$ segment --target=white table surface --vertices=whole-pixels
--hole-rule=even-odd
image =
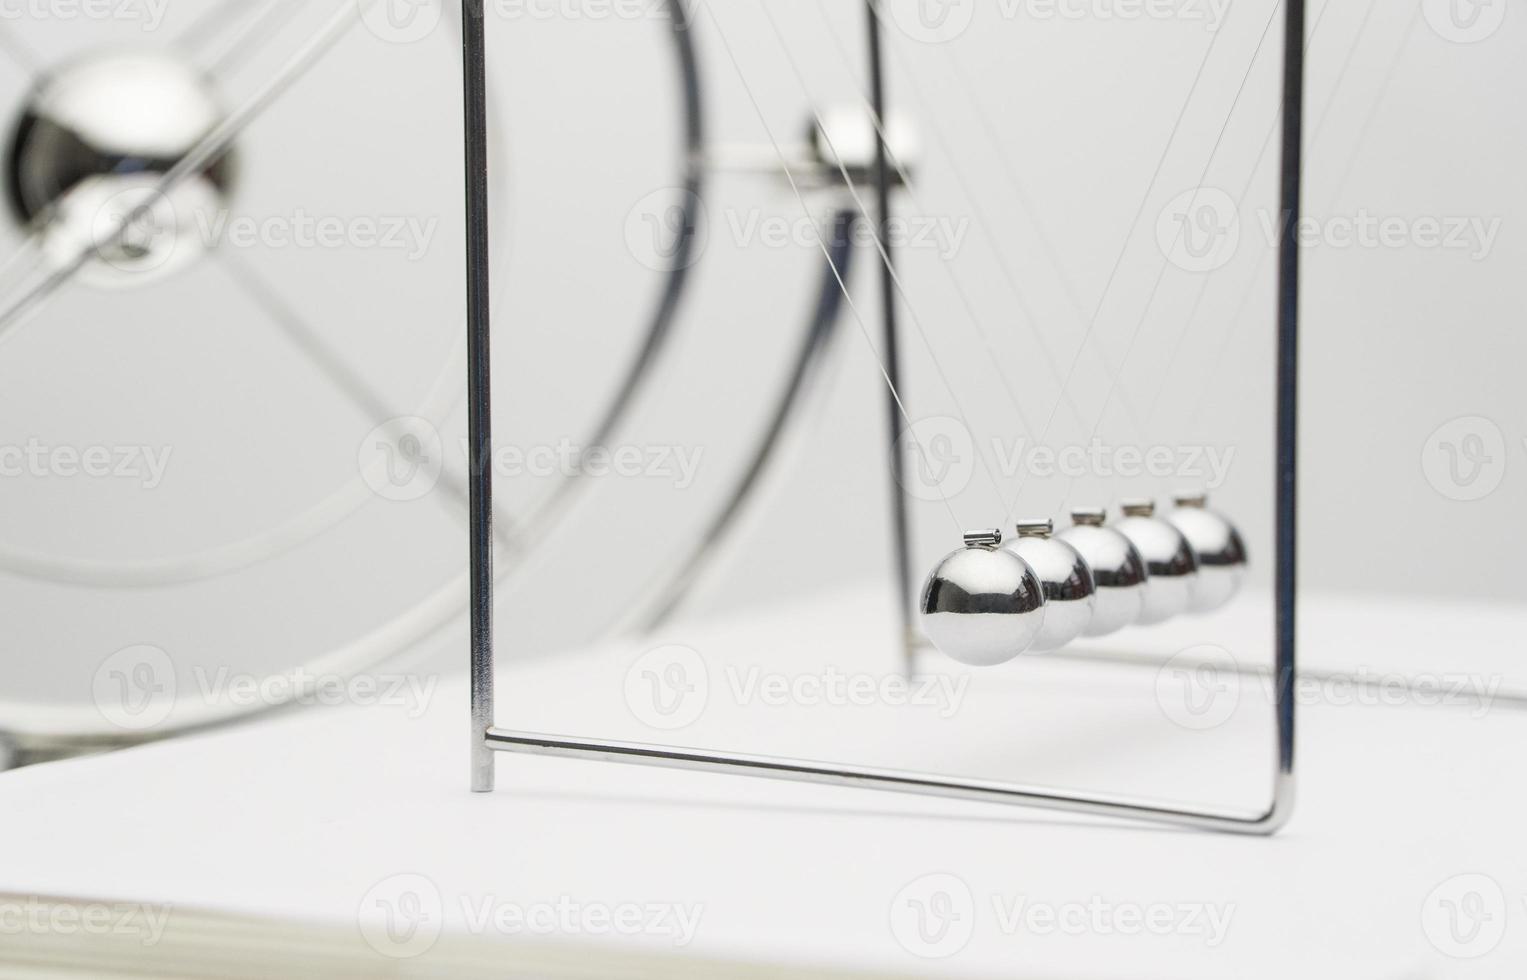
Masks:
[[[1301,706],[1299,809],[1277,839],[1250,839],[1080,819],[992,805],[574,761],[500,757],[497,794],[466,793],[466,693],[460,677],[444,677],[426,705],[306,710],[230,731],[0,775],[0,893],[168,903],[177,907],[329,923],[358,935],[358,909],[408,875],[424,875],[450,933],[469,931],[467,908],[653,905],[699,909],[698,927],[679,955],[946,976],[1376,978],[1523,976],[1527,966],[1526,711],[1506,694],[1527,687],[1515,644],[1527,610],[1348,600],[1308,601],[1300,635],[1312,667],[1501,684],[1493,701],[1430,705],[1390,684],[1388,696],[1329,683],[1310,687]],[[1208,731],[1175,724],[1160,669],[1069,659],[1030,660],[971,678],[957,705],[872,706],[769,703],[749,694],[749,677],[885,676],[894,669],[886,607],[871,589],[723,623],[676,628],[670,638],[702,653],[710,691],[702,717],[668,737],[645,726],[626,698],[627,673],[653,643],[500,666],[500,724],[519,728],[863,762],[1171,799],[1255,806],[1265,797],[1271,769],[1270,711],[1261,681],[1245,680],[1234,712]],[[1139,642],[1164,652],[1213,639],[1249,660],[1267,625],[1261,602],[1248,600],[1236,613]],[[1446,956],[1448,900],[1481,888],[1484,936]],[[912,901],[934,899],[948,894],[953,928],[919,956]],[[1088,918],[1045,934],[1003,920],[1017,902],[1026,908]],[[628,938],[562,934],[556,940],[665,951],[678,945],[662,932]],[[1134,912],[1177,922],[1167,935],[1132,927]],[[1203,931],[1210,912],[1228,923],[1218,940]]]

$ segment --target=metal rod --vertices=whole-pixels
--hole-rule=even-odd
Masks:
[[[1117,797],[1088,797],[994,781],[945,777],[876,768],[838,765],[800,760],[631,743],[530,734],[494,728],[487,733],[487,743],[492,750],[524,755],[601,761],[625,764],[746,776],[887,791],[1061,811],[1092,816],[1137,819],[1200,829],[1255,835],[1270,834],[1281,816],[1276,806],[1263,813],[1228,811],[1199,811],[1161,803]]]
[[[1291,778],[1294,768],[1296,723],[1293,691],[1296,669],[1298,385],[1298,348],[1300,285],[1300,253],[1297,236],[1302,206],[1305,21],[1306,0],[1289,0],[1286,7],[1281,195],[1283,220],[1278,287],[1278,364],[1276,535],[1276,706],[1279,738],[1278,761],[1280,775]]]
[[[1298,244],[1294,233],[1300,208],[1302,151],[1304,0],[1289,0],[1285,39],[1282,203],[1285,221],[1280,249],[1278,340],[1276,600],[1277,631],[1275,644],[1277,756],[1270,803],[1262,812],[1200,809],[1120,797],[1075,794],[998,782],[693,749],[525,733],[480,726],[474,711],[475,754],[494,751],[712,772],[955,798],[1265,837],[1277,832],[1290,818],[1294,798],[1296,538],[1297,350],[1299,283]],[[868,0],[876,78],[877,110],[882,109],[876,0]],[[474,700],[485,692],[491,699],[491,676],[479,676],[474,660]],[[889,216],[889,185],[881,180],[882,221]],[[894,306],[887,302],[886,321],[890,339],[895,340]],[[904,636],[908,668],[916,654],[910,630]],[[491,598],[491,577],[480,585],[474,581],[474,602],[484,589]],[[897,482],[897,510],[904,518],[906,500]],[[908,595],[898,595],[898,606],[909,620]],[[486,374],[471,380],[486,396]],[[908,542],[904,522],[897,539],[903,546]],[[881,139],[882,167],[886,147]],[[899,457],[892,470],[899,473]]]
[[[494,761],[484,739],[494,720],[493,577],[493,480],[490,460],[492,436],[490,350],[490,259],[485,24],[482,0],[462,0],[466,215],[466,283],[468,338],[469,480],[471,488],[469,510],[471,732],[473,792],[490,792],[494,787]]]
[[[888,387],[885,397],[890,451],[892,544],[896,612],[900,618],[903,672],[910,677],[915,671],[914,624],[911,605],[914,590],[905,471],[906,461],[900,451],[902,417],[898,397],[903,388],[900,360],[895,251],[891,234],[892,208],[892,184],[890,154],[886,135],[887,99],[882,30],[878,0],[866,0],[866,20],[871,81],[871,106],[876,134],[876,147],[874,164],[878,235],[885,248],[880,274],[882,314],[882,356]]]

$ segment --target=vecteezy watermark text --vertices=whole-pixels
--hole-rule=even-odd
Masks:
[[[1096,437],[1086,444],[1042,445],[1021,437],[1015,440],[993,439],[979,457],[971,430],[956,418],[936,417],[918,421],[900,435],[896,449],[903,459],[902,478],[905,491],[920,500],[934,501],[955,497],[968,487],[979,465],[989,467],[994,478],[1008,481],[1019,477],[1127,479],[1142,477],[1178,481],[1213,491],[1225,485],[1236,455],[1235,446],[1110,444]]]
[[[925,875],[904,886],[892,900],[890,915],[891,935],[904,950],[924,959],[943,959],[961,952],[985,922],[987,929],[1002,936],[1071,937],[1094,936],[1181,936],[1199,940],[1208,949],[1218,948],[1226,941],[1236,910],[1235,903],[1159,900],[1139,901],[1119,900],[1096,895],[1056,902],[1017,892],[991,894],[983,904],[965,881],[951,873]]]
[[[391,959],[408,959],[428,953],[449,925],[453,930],[475,935],[557,937],[614,936],[655,938],[682,949],[695,940],[705,911],[704,904],[655,901],[592,901],[565,895],[530,902],[504,899],[492,894],[460,894],[450,903],[431,879],[421,874],[398,874],[382,880],[368,890],[358,907],[358,924],[363,938],[377,952]]]
[[[143,32],[157,31],[163,22],[171,0],[0,0],[0,21],[24,22],[53,21],[67,22],[82,21],[110,21],[118,23],[137,23]]]
[[[912,680],[901,674],[855,673],[828,666],[819,670],[788,672],[756,665],[728,664],[723,670],[719,691],[739,707],[787,708],[868,708],[881,707],[924,710],[943,720],[959,713],[969,688],[970,675],[923,674]],[[698,722],[712,702],[714,690],[710,668],[697,650],[679,645],[668,645],[648,651],[631,664],[624,679],[624,698],[634,718],[656,731],[676,731]]]
[[[0,936],[106,936],[118,938],[135,938],[145,947],[157,945],[161,941],[173,912],[173,906],[144,903],[67,903],[30,897],[23,899],[0,900]]]
[[[21,444],[0,445],[0,478],[76,478],[136,481],[145,489],[152,490],[162,485],[173,453],[172,447],[139,445],[49,445],[34,437]]]
[[[438,216],[424,217],[401,215],[314,215],[299,207],[287,215],[236,215],[224,208],[211,212],[196,210],[197,231],[205,247],[338,250],[343,249],[381,250],[402,252],[409,261],[416,261],[428,253],[441,221]]]

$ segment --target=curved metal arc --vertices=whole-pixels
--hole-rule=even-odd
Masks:
[[[674,574],[668,577],[633,617],[638,632],[651,633],[667,622],[684,602],[707,567],[718,558],[780,451],[793,426],[798,425],[809,393],[822,381],[827,353],[836,334],[846,289],[852,272],[853,232],[859,214],[853,209],[837,212],[832,222],[832,236],[821,286],[790,374],[743,473],[697,543]]]
[[[692,30],[684,0],[668,0],[684,96],[685,222],[675,248],[675,260],[638,355],[604,413],[593,446],[608,440],[624,419],[641,390],[650,382],[657,360],[673,330],[688,275],[697,258],[694,232],[701,212],[705,180],[704,161],[703,92]],[[73,752],[118,748],[225,727],[288,709],[289,703],[211,717],[201,712],[174,726],[150,732],[112,731],[94,709],[44,709],[12,704],[5,713],[12,721],[0,729],[0,735],[27,750]],[[420,605],[321,660],[328,673],[349,676],[390,661],[400,649],[429,635],[466,607],[469,577],[466,572],[439,586]],[[535,514],[542,521],[532,526],[543,532],[556,505],[565,503],[575,479]],[[385,641],[394,628],[402,630],[403,640],[393,648]],[[537,544],[523,535],[512,539],[522,551]],[[494,583],[503,583],[511,570],[501,567],[492,574]],[[97,572],[122,585],[119,568]],[[501,543],[510,532],[499,531]],[[176,565],[175,575],[185,572]]]
[[[664,0],[678,64],[683,105],[683,175],[681,183],[680,220],[673,258],[660,293],[658,303],[635,356],[617,386],[586,443],[580,463],[509,535],[515,552],[523,554],[538,546],[568,509],[578,491],[586,484],[587,471],[583,464],[591,453],[608,445],[655,374],[655,370],[672,337],[689,276],[699,257],[697,230],[703,218],[706,186],[704,99],[698,57],[686,0]]]

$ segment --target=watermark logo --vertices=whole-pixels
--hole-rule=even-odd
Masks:
[[[399,708],[412,720],[427,713],[439,683],[439,675],[391,674],[348,674],[315,672],[306,667],[279,674],[255,674],[235,672],[224,665],[213,671],[199,665],[193,671],[197,694],[204,704],[239,710],[246,710],[287,705],[310,707],[335,707],[342,706]]]
[[[845,243],[871,250],[883,248],[901,251],[928,251],[947,262],[957,258],[968,238],[972,219],[968,216],[918,214],[892,217],[886,224],[883,232],[872,222],[854,222],[843,236],[831,214],[801,214],[793,216],[766,213],[760,209],[726,209],[722,224],[732,244],[744,249],[755,247],[774,249],[795,248],[815,251]]]
[[[1455,419],[1441,426],[1430,435],[1423,449],[1421,461],[1423,473],[1433,489],[1448,499],[1461,502],[1478,501],[1490,495],[1500,486],[1506,472],[1506,441],[1500,429],[1491,419],[1472,416]]]
[[[226,208],[197,210],[195,222],[201,245],[206,248],[391,251],[402,254],[408,261],[420,261],[430,251],[440,224],[440,217],[394,214],[316,215],[299,207],[288,214],[271,214],[260,217],[233,213]]]
[[[883,15],[887,14],[898,29],[909,38],[920,43],[939,44],[954,40],[966,33],[973,21],[978,0],[893,0],[882,8]]]
[[[392,502],[412,502],[427,496],[436,486],[444,469],[444,449],[440,433],[429,420],[417,417],[401,417],[390,420],[368,433],[359,447],[358,465],[364,481],[379,496]]]
[[[696,482],[704,457],[704,446],[657,445],[580,446],[565,438],[556,443],[527,446],[494,444],[489,456],[493,474],[504,481],[527,477],[539,479],[558,477],[566,479],[575,477],[659,480],[668,482],[677,490],[687,490]],[[472,459],[470,441],[464,438],[459,446],[463,458]]]
[[[0,21],[24,21],[30,23],[46,20],[65,22],[84,21],[110,21],[118,23],[137,23],[145,34],[161,28],[171,0],[3,0],[0,4]]]
[[[1224,725],[1237,711],[1241,698],[1241,679],[1234,656],[1218,646],[1202,645],[1181,651],[1167,662],[1158,673],[1155,686],[1157,702],[1164,715],[1175,724],[1190,731],[1208,731]]]
[[[707,666],[698,652],[688,647],[669,645],[649,651],[634,662],[625,676],[624,695],[629,709],[638,721],[658,731],[676,731],[693,725],[705,713],[710,697],[710,680]]]
[[[646,268],[664,272],[693,265],[703,254],[708,243],[709,223],[704,203],[690,191],[681,187],[669,187],[656,190],[644,196],[629,210],[624,227],[625,243],[630,254]]]
[[[968,884],[954,874],[936,873],[918,878],[901,889],[890,904],[890,927],[893,938],[908,953],[924,959],[941,959],[955,956],[968,945],[974,934],[976,919],[975,898]]]
[[[158,177],[143,175],[141,184],[124,189],[107,198],[97,210],[89,232],[95,255],[110,266],[124,272],[143,273],[161,268],[175,256],[179,243],[179,218],[174,202],[157,188]]]
[[[1352,213],[1323,216],[1303,215],[1293,226],[1293,237],[1302,249],[1328,248],[1334,250],[1359,249],[1406,249],[1463,254],[1473,261],[1484,261],[1491,255],[1504,223],[1504,218],[1473,215],[1423,215],[1417,216],[1376,214],[1363,207]],[[1275,248],[1288,226],[1288,215],[1260,208],[1258,218],[1266,244]]]
[[[163,649],[149,645],[136,645],[118,651],[107,658],[93,674],[92,697],[98,711],[110,724],[127,731],[141,732],[153,729],[166,721],[174,709],[177,693],[177,679],[173,661]]]
[[[914,956],[929,959],[953,957],[967,947],[979,926],[1003,936],[1177,936],[1191,938],[1212,949],[1225,944],[1237,909],[1236,904],[1195,901],[1122,901],[1098,895],[1055,902],[1023,893],[993,893],[978,900],[967,883],[955,875],[941,873],[922,876],[900,890],[891,903],[891,932],[900,946]]]
[[[441,22],[443,15],[442,0],[357,0],[363,22],[373,35],[389,43],[402,44],[417,42],[430,36]]]
[[[1376,670],[1363,664],[1349,671],[1324,674],[1308,672],[1286,677],[1285,695],[1299,706],[1387,708],[1397,707],[1448,708],[1467,710],[1475,720],[1487,716],[1498,700],[1504,676],[1462,673],[1402,673]],[[1184,649],[1163,665],[1156,678],[1156,699],[1166,719],[1188,731],[1209,731],[1227,724],[1250,695],[1256,705],[1274,706],[1281,690],[1277,673],[1268,670],[1242,671],[1234,655],[1219,646],[1205,645]]]
[[[173,913],[173,906],[141,903],[64,903],[31,898],[0,900],[0,936],[100,936],[137,940],[145,948],[160,944]]]
[[[949,719],[960,711],[971,681],[970,673],[958,675],[922,674],[913,680],[902,674],[847,673],[830,666],[821,671],[791,674],[767,671],[755,664],[744,669],[730,664],[724,672],[728,691],[738,706],[863,708],[878,707],[908,708],[932,711],[940,719]]]
[[[1439,952],[1455,959],[1472,959],[1482,957],[1494,951],[1503,939],[1507,925],[1507,899],[1499,883],[1485,874],[1462,874],[1449,879],[1432,890],[1423,903],[1421,912],[1422,928],[1429,942]]]
[[[1173,20],[1187,22],[1203,22],[1206,32],[1215,33],[1223,26],[1231,0],[999,0],[999,8],[1007,18],[1021,14],[1038,22],[1063,21],[1131,22]]]
[[[958,419],[947,417],[935,417],[918,421],[902,432],[894,449],[901,461],[901,483],[904,490],[918,501],[934,502],[956,497],[967,488],[975,471],[976,457],[973,437],[969,429]]]
[[[668,940],[676,949],[689,946],[697,934],[705,909],[703,904],[637,901],[611,902],[586,901],[567,895],[534,902],[510,901],[491,894],[457,896],[448,903],[433,880],[420,874],[397,874],[377,883],[364,895],[356,914],[361,935],[372,949],[386,958],[399,960],[415,958],[430,952],[450,925],[453,931],[472,935],[581,937],[586,936],[650,936]]]
[[[1238,209],[1233,198],[1225,191],[1210,186],[1186,190],[1167,204],[1159,214],[1157,224],[1157,243],[1162,253],[1172,264],[1185,271],[1195,273],[1210,272],[1223,267],[1233,258],[1239,245],[1241,230]]]
[[[0,478],[71,479],[83,478],[130,482],[136,481],[143,490],[154,490],[164,482],[174,447],[142,445],[50,445],[33,436],[23,444],[0,444]]]
[[[358,924],[362,937],[373,950],[390,959],[406,959],[421,956],[434,947],[444,930],[444,904],[439,889],[428,877],[418,874],[398,874],[377,883],[363,897],[358,910]]]
[[[1508,0],[1423,0],[1423,9],[1427,22],[1437,35],[1451,43],[1470,44],[1485,40],[1494,35],[1502,25],[1507,14]]]

